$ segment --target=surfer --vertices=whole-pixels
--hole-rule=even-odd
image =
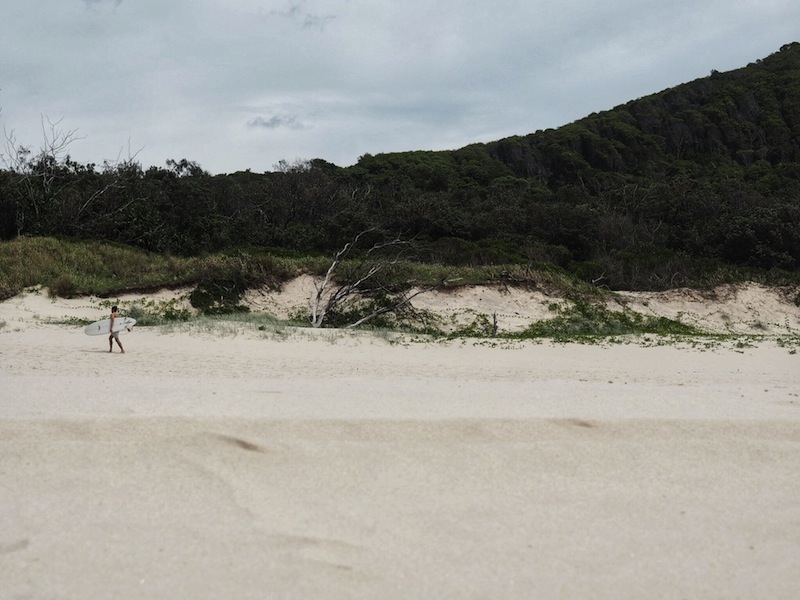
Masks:
[[[110,330],[111,332],[109,336],[109,353],[113,352],[113,343],[115,339],[122,353],[126,353],[121,343],[119,336],[119,331],[115,331],[114,328],[115,319],[119,317],[119,312],[117,306],[112,306],[110,318]]]

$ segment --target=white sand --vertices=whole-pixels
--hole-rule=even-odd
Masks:
[[[281,340],[256,330],[171,332],[140,328],[122,338],[127,354],[108,354],[106,338],[84,336],[81,328],[46,323],[66,316],[100,318],[104,311],[93,299],[53,302],[42,295],[25,295],[0,304],[0,467],[0,599],[35,598],[398,598],[689,598],[796,599],[800,588],[800,358],[769,340],[750,348],[618,345],[608,347],[546,344],[394,343],[368,335],[303,331]]]

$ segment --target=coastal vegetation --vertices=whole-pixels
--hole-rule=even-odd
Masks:
[[[364,243],[349,250],[334,276],[344,286],[374,249],[401,240],[406,250],[402,257],[381,255],[380,284],[365,293],[373,303],[399,297],[412,287],[495,283],[562,287],[581,300],[604,291],[706,287],[746,280],[775,285],[800,284],[800,44],[791,42],[772,55],[737,70],[711,75],[587,117],[562,127],[449,151],[416,151],[362,156],[355,165],[342,168],[320,159],[277,164],[273,172],[210,174],[190,159],[168,160],[165,167],[143,167],[134,158],[101,164],[77,164],[68,154],[76,134],[47,121],[44,141],[37,150],[7,136],[0,177],[0,299],[33,285],[46,285],[56,295],[110,294],[147,289],[194,287],[192,304],[205,313],[236,311],[243,291],[258,286],[277,287],[300,272],[325,277],[336,257],[356,239]],[[578,313],[562,316],[562,326],[581,320]]]
[[[69,297],[88,295],[108,297],[125,293],[152,290],[187,288],[209,288],[215,284],[223,288],[242,293],[248,289],[264,286],[276,288],[301,273],[323,277],[331,264],[330,257],[277,256],[268,252],[235,252],[191,257],[166,256],[122,245],[96,241],[90,242],[43,237],[21,237],[0,244],[0,299],[7,299],[30,287],[40,285],[56,296]],[[598,295],[601,291],[557,267],[544,263],[537,267],[517,264],[470,266],[451,266],[405,261],[394,265],[382,273],[386,286],[451,286],[497,284],[528,285],[584,296]],[[346,260],[343,269],[345,273],[354,271],[361,259]]]

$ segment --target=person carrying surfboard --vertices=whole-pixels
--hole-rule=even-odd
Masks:
[[[116,318],[120,317],[119,311],[117,306],[112,306],[110,318],[110,322],[109,349],[109,353],[113,352],[113,343],[115,339],[120,349],[121,353],[126,353],[121,343],[119,336],[119,330],[115,331],[115,326],[114,328]]]

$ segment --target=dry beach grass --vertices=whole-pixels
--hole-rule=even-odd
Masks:
[[[643,310],[679,313],[715,329],[764,334],[742,348],[730,341],[708,347],[691,343],[594,345],[456,340],[421,343],[409,337],[290,329],[267,331],[240,325],[137,328],[125,338],[127,354],[108,354],[105,339],[84,336],[80,327],[56,322],[102,317],[106,309],[95,299],[56,300],[32,292],[0,303],[0,594],[0,598],[554,598],[798,598],[800,590],[800,378],[797,355],[776,343],[776,336],[798,331],[800,309],[771,291],[750,286],[711,300],[684,294],[626,298]],[[427,299],[429,309],[445,314],[499,313],[508,324],[547,314],[552,299],[529,293],[472,289]],[[250,300],[278,315],[303,301],[307,282],[295,281],[280,296],[263,293]]]

